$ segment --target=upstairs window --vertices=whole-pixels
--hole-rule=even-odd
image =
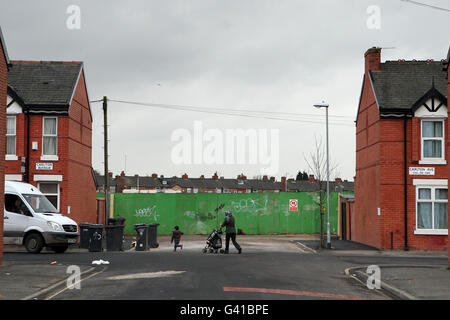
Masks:
[[[44,156],[48,155],[52,156],[56,156],[57,154],[57,118],[55,117],[44,117],[43,120],[43,138],[42,151]]]
[[[438,121],[422,120],[422,159],[444,159],[445,152],[444,145],[444,121]]]
[[[16,155],[16,117],[14,116],[8,116],[7,118],[7,122],[6,143],[6,155]]]

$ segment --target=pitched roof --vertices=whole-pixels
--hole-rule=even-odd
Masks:
[[[443,70],[444,66],[444,61],[437,62],[431,61],[388,61],[380,64],[380,70],[370,70],[370,76],[380,112],[381,111],[387,111],[391,113],[411,113],[412,109],[416,102],[434,87],[442,96],[447,97],[447,87],[446,74]]]
[[[157,188],[161,187],[161,184],[157,178],[154,178],[146,176],[124,176],[125,183],[130,187],[144,187]]]
[[[31,107],[30,111],[43,111],[47,110],[67,112],[71,102],[83,66],[82,62],[48,62],[42,61],[38,62],[28,61],[12,61],[10,69],[8,73],[8,86],[20,97],[24,104]]]
[[[96,187],[100,187],[105,185],[105,182],[104,175],[98,175],[95,171],[93,174]],[[110,178],[109,181],[108,180],[110,186],[116,186],[117,182],[114,178]]]
[[[248,181],[250,185],[253,190],[281,190],[280,183],[281,182],[273,182],[269,180],[262,180],[250,179]]]
[[[307,180],[298,180],[294,181],[288,181],[288,191],[309,192],[315,192],[319,190],[319,184],[316,182],[311,182]],[[334,181],[330,181],[330,192],[354,192],[354,182],[348,181],[338,182]],[[322,191],[326,191],[327,186],[326,181],[322,181]]]

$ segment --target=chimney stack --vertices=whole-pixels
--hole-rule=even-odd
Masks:
[[[240,180],[246,180],[247,178],[245,175],[241,174],[242,175],[238,175],[237,179]]]
[[[315,175],[309,175],[308,181],[311,182],[316,182],[316,180],[314,176]]]
[[[268,176],[266,175],[264,175],[262,180],[264,181],[268,181]]]
[[[218,176],[216,172],[212,177],[214,180],[218,180]]]
[[[365,54],[365,71],[367,75],[368,71],[375,70],[380,70],[381,58],[381,48],[373,47],[369,49],[368,49]]]
[[[188,179],[188,175],[185,173],[182,177],[182,179],[187,180]]]
[[[270,180],[271,182],[275,182],[275,177],[271,177]]]
[[[155,173],[153,173],[152,176],[152,178],[158,178],[158,175]]]
[[[335,182],[341,183],[342,181],[342,179],[341,178],[337,178],[336,177]]]

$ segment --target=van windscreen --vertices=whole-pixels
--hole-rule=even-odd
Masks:
[[[53,206],[53,205],[44,195],[32,194],[23,194],[23,196],[28,203],[33,209],[35,212],[42,213],[58,213],[57,209]]]

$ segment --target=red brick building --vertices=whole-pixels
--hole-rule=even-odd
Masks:
[[[447,72],[447,97],[449,96],[450,90],[450,70],[449,66],[450,62],[450,49],[449,47],[445,69]],[[447,142],[447,146],[448,158],[450,158],[450,138]],[[448,256],[449,264],[450,266],[450,233],[449,235]],[[449,212],[449,221],[450,219],[450,210]],[[450,128],[449,126],[448,129],[450,133]],[[450,109],[449,111],[449,116],[450,114]],[[449,179],[450,177],[450,172],[449,174]],[[450,170],[450,165],[449,168]],[[449,125],[450,126],[450,122]]]
[[[351,232],[352,240],[384,249],[447,250],[448,242],[448,159],[446,149],[450,130],[444,130],[448,128],[447,93],[447,83],[446,74],[443,70],[445,61],[408,61],[402,60],[381,62],[381,48],[370,48],[365,55],[365,71],[357,117],[356,134],[356,155],[355,208],[352,218]]]
[[[12,61],[8,76],[7,120],[6,145],[6,179],[31,183],[39,188],[60,211],[78,222],[96,222],[96,188],[91,165],[92,153],[92,118],[85,80],[83,62]]]
[[[8,69],[9,63],[8,56],[1,29],[0,27],[0,194],[3,195],[4,191],[4,175],[5,171],[4,164],[5,145],[6,143],[5,139],[6,125],[6,111],[7,89]],[[2,262],[3,252],[3,231],[4,211],[0,209],[0,266]],[[4,208],[4,198],[2,195],[0,198],[0,208]]]

